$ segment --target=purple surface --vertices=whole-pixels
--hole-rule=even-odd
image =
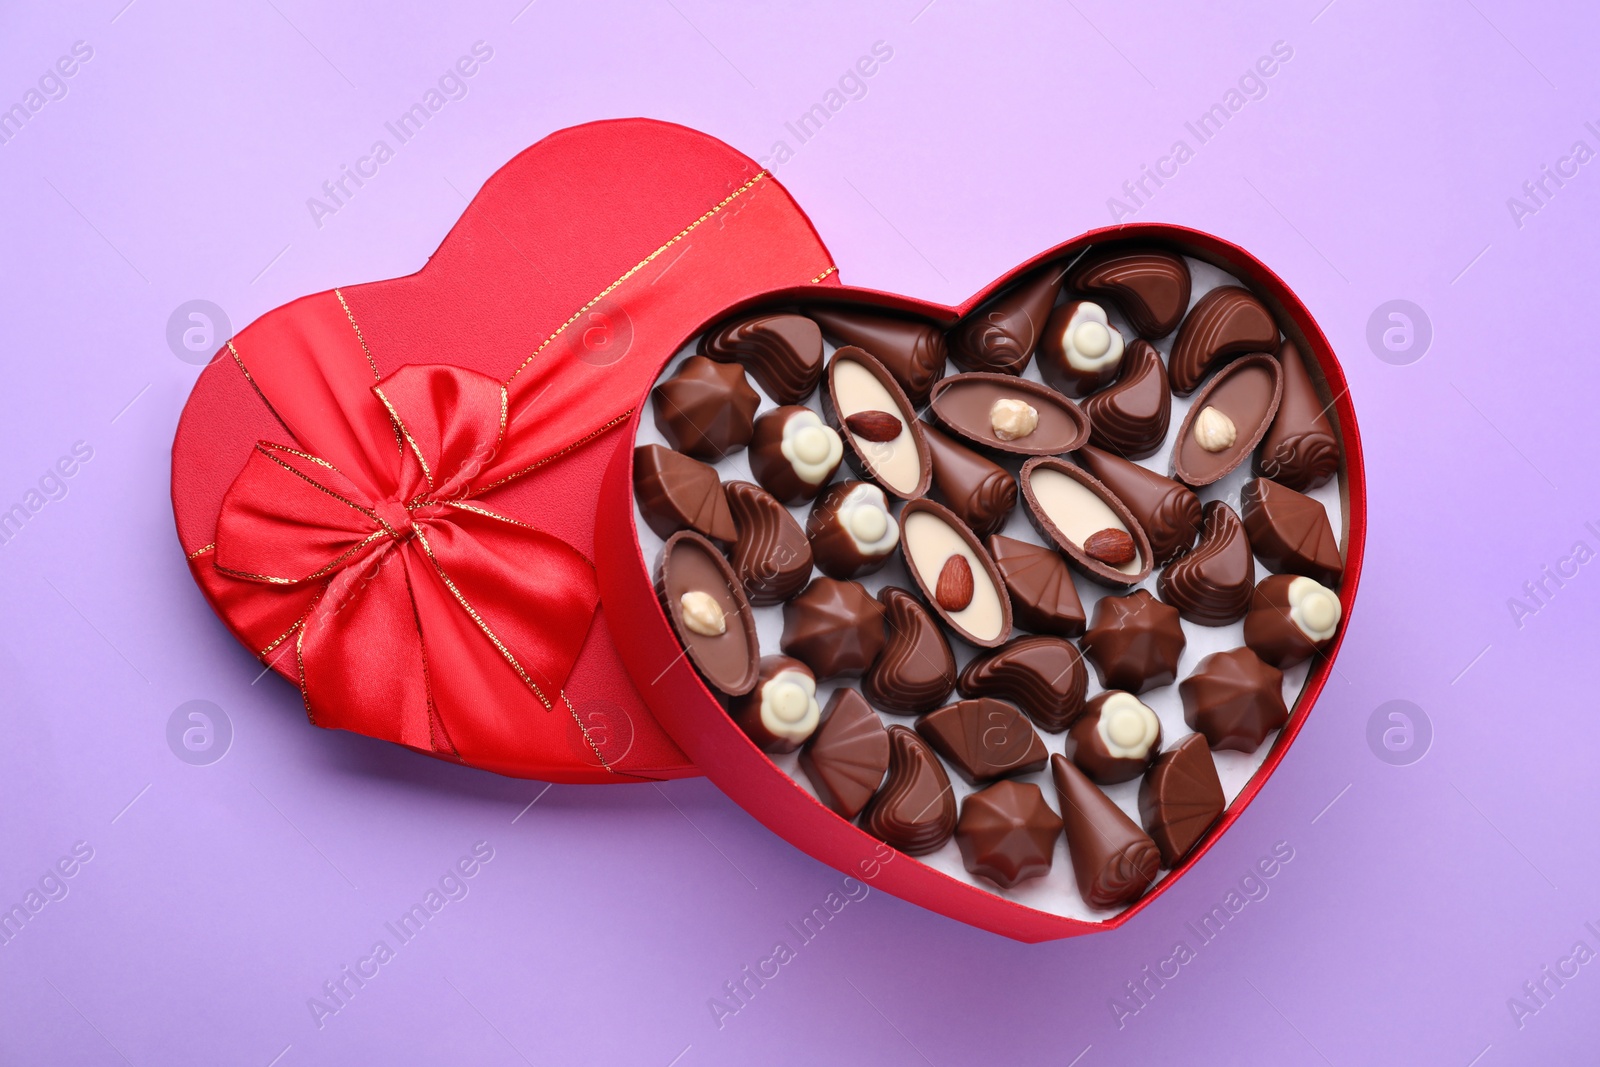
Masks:
[[[1582,142],[1600,152],[1592,10],[1491,0],[1385,5],[1366,0],[1133,8],[1100,0],[991,15],[953,1],[747,7],[661,0],[603,17],[595,5],[505,2],[364,7],[281,0],[234,5],[108,0],[0,12],[0,107],[10,107],[81,40],[94,52],[0,148],[1,507],[41,505],[0,549],[0,684],[9,743],[0,759],[0,907],[44,901],[0,943],[0,1062],[85,1064],[602,1063],[1131,1063],[1162,1053],[1204,1063],[1556,1064],[1592,1057],[1600,962],[1561,961],[1600,950],[1592,685],[1600,514],[1589,434],[1598,376],[1590,327],[1600,162],[1531,199],[1522,189]],[[1124,931],[1055,944],[1020,946],[871,891],[804,946],[788,926],[841,884],[701,781],[642,787],[549,787],[465,770],[306,724],[298,696],[231,640],[190,581],[172,530],[166,471],[175,418],[198,370],[168,347],[167,320],[187,300],[214,300],[238,327],[297,294],[414,271],[492,170],[556,127],[635,113],[696,125],[763,159],[783,140],[794,155],[777,173],[811,214],[850,282],[955,302],[1032,252],[1113,218],[1106,201],[1184,138],[1194,153],[1135,215],[1199,226],[1241,243],[1276,267],[1318,317],[1344,361],[1364,431],[1371,484],[1369,562],[1338,670],[1293,752],[1244,818],[1182,885]],[[478,40],[495,50],[467,87],[319,228],[306,204]],[[176,758],[167,723],[191,699],[220,705],[234,735],[223,759],[201,767]],[[1432,322],[1432,348],[1407,366],[1377,358],[1368,319],[1393,299],[1414,301]],[[880,40],[894,56],[805,144],[786,128]],[[1280,40],[1294,53],[1207,144],[1185,129]],[[1295,856],[1208,944],[1190,929],[1279,841]],[[481,841],[494,857],[406,944],[387,929]],[[1431,748],[1417,738],[1397,755],[1368,741],[1369,718],[1390,700],[1412,701],[1432,724]],[[782,939],[797,955],[719,1026],[708,1003]],[[308,1002],[382,940],[394,956],[319,1025]],[[1125,988],[1182,942],[1194,953],[1134,1014]],[[39,479],[81,440],[94,454],[61,482]],[[93,854],[68,880],[46,877],[79,841]]]

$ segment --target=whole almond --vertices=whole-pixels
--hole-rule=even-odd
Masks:
[[[1135,557],[1135,548],[1133,540],[1127,532],[1115,529],[1107,528],[1090,535],[1082,544],[1083,551],[1090,558],[1114,567],[1132,562]]]
[[[847,428],[855,436],[871,442],[881,443],[895,440],[901,433],[903,424],[900,418],[891,413],[879,410],[866,410],[847,416],[844,421]]]
[[[975,589],[973,574],[969,563],[963,554],[954,554],[944,562],[936,584],[935,599],[939,606],[948,612],[957,612],[965,609],[971,604]]]

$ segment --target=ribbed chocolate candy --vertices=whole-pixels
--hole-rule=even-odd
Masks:
[[[887,730],[889,742],[889,766],[887,779],[861,816],[861,826],[867,832],[908,855],[919,856],[936,850],[951,838],[957,821],[957,804],[946,772],[931,748],[911,728],[892,724]]]
[[[961,701],[929,713],[916,723],[916,729],[967,783],[974,785],[1009,776],[1032,773],[1043,769],[1049,754],[1035,730],[1013,705],[990,697]]]
[[[792,515],[769,494],[754,483],[735,481],[725,485],[726,499],[738,531],[731,562],[746,596],[754,607],[781,604],[804,588],[811,574],[813,560],[810,543]]]
[[[824,804],[845,819],[855,819],[877,790],[887,769],[889,757],[888,736],[879,718],[856,690],[842,687],[835,691],[822,713],[823,722],[800,753],[799,764]]]
[[[1139,790],[1139,807],[1142,825],[1158,847],[1163,868],[1175,868],[1221,815],[1225,806],[1225,797],[1213,759],[1202,734],[1191,734],[1159,756],[1144,777]]]
[[[1140,337],[1154,340],[1165,336],[1177,328],[1187,308],[1191,293],[1191,273],[1181,255],[1157,250],[1129,250],[1086,256],[1067,276],[1068,289],[1108,300],[1119,309]]]
[[[1156,349],[1145,340],[1135,340],[1127,346],[1119,376],[1113,384],[1083,400],[1080,407],[1089,415],[1092,427],[1090,440],[1094,445],[1129,459],[1141,459],[1154,454],[1162,447],[1170,425],[1171,397],[1166,369]]]
[[[1160,871],[1160,854],[1153,840],[1064,756],[1057,754],[1051,757],[1051,767],[1076,882],[1083,900],[1093,908],[1109,909],[1137,900],[1154,882]]]
[[[660,445],[651,444],[637,447],[634,452],[634,491],[642,517],[656,535],[664,539],[682,529],[691,529],[723,547],[733,544],[737,537],[737,530],[717,472],[711,466]]]
[[[1169,356],[1168,369],[1173,391],[1179,396],[1187,396],[1194,392],[1208,374],[1234,357],[1249,353],[1275,353],[1279,344],[1278,327],[1266,307],[1250,291],[1238,286],[1218,286],[1201,298],[1183,321]]]
[[[820,328],[811,319],[795,314],[763,314],[725,323],[703,334],[698,347],[699,354],[718,361],[739,363],[772,399],[780,405],[800,404],[815,390],[823,367],[823,345]]]
[[[877,595],[882,606],[887,638],[883,650],[863,679],[862,689],[875,706],[892,713],[916,715],[938,708],[954,687],[956,678],[956,665],[950,648],[939,626],[915,596],[900,587],[886,586]]]
[[[1204,525],[1198,545],[1160,572],[1157,584],[1161,599],[1175,607],[1183,618],[1201,625],[1220,626],[1241,619],[1249,609],[1255,578],[1255,571],[1250,542],[1239,516],[1223,501],[1213,500],[1204,505]]]
[[[1086,618],[1080,597],[1063,557],[1051,548],[997,534],[989,538],[988,548],[1009,592],[1016,624],[1035,633],[1072,637],[1083,634]]]
[[[1061,272],[1053,266],[1036,272],[971,313],[951,330],[948,343],[951,358],[964,369],[1018,375],[1026,368],[1039,342],[1061,283]]]
[[[1088,675],[1078,650],[1068,641],[1050,636],[1026,636],[1013,639],[994,651],[974,658],[962,671],[958,680],[958,689],[965,698],[992,696],[1015,703],[1041,728],[1054,733],[1063,732],[1083,710]]]

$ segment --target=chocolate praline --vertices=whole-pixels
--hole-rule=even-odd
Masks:
[[[809,580],[814,556],[805,534],[788,511],[769,494],[752,482],[734,481],[725,485],[725,496],[739,533],[730,561],[743,589],[752,606],[769,606],[781,603],[800,591]]]
[[[877,485],[862,481],[842,481],[834,484],[815,501],[807,519],[806,532],[816,566],[830,577],[844,579],[859,577],[880,570],[893,556],[900,541],[900,531],[884,493]]]
[[[1056,545],[1079,572],[1099,584],[1116,589],[1131,587],[1148,577],[1154,566],[1153,551],[1146,533],[1128,508],[1111,490],[1082,468],[1060,458],[1037,457],[1024,464],[1019,476],[1030,522],[1047,542]],[[1107,537],[1118,538],[1124,551],[1121,557],[1112,556],[1099,545]]]
[[[1225,796],[1214,761],[1203,734],[1191,734],[1159,755],[1141,782],[1138,801],[1142,825],[1159,848],[1162,867],[1175,868],[1194,847],[1221,815],[1225,807]]]
[[[885,367],[860,347],[838,348],[828,361],[822,398],[825,415],[842,438],[846,462],[859,476],[876,482],[888,492],[902,499],[914,499],[927,493],[932,476],[931,459],[921,423],[905,393]]]
[[[1129,781],[1142,775],[1159,752],[1161,743],[1161,724],[1154,712],[1131,693],[1107,690],[1090,700],[1083,714],[1070,727],[1067,734],[1070,758],[1095,784],[1106,785]]]
[[[805,313],[819,324],[824,334],[839,344],[859,347],[871,353],[894,377],[914,405],[920,408],[927,402],[929,391],[944,372],[947,354],[944,330],[933,324],[885,313],[876,313],[850,308],[832,307],[828,308],[807,308]]]
[[[1193,673],[1178,684],[1186,724],[1205,737],[1211,749],[1230,749],[1248,753],[1256,750],[1271,732],[1278,729],[1287,721],[1288,712],[1282,693],[1283,676],[1280,670],[1264,662],[1248,647],[1210,654],[1203,658]]]
[[[768,753],[780,754],[794,751],[813,734],[820,722],[821,710],[816,699],[816,680],[810,669],[799,661],[784,655],[770,655],[761,658],[756,685],[749,693],[732,699],[729,706],[729,715],[760,749]]]
[[[815,389],[823,367],[823,345],[821,331],[814,321],[801,315],[779,313],[758,315],[726,322],[702,335],[698,347],[699,354],[718,361],[739,363],[772,399],[780,405],[801,404]]]
[[[794,506],[815,498],[831,480],[843,460],[843,444],[836,430],[826,424],[817,412],[802,406],[783,406],[764,413],[755,420],[748,456],[752,472],[757,481],[782,504]]]
[[[1303,492],[1327,483],[1338,472],[1340,449],[1337,435],[1327,413],[1332,405],[1324,403],[1312,381],[1298,347],[1293,341],[1285,340],[1278,353],[1283,379],[1282,395],[1277,415],[1255,454],[1253,468],[1256,474],[1269,478],[1291,489]]]
[[[709,684],[731,697],[748,693],[756,684],[760,654],[753,613],[729,564],[710,541],[688,529],[670,536],[662,550],[655,572],[655,590],[690,660]]]
[[[715,462],[744,447],[751,439],[755,412],[760,402],[759,397],[746,381],[744,372],[738,365],[720,363],[699,354],[686,358],[675,373],[652,389],[651,400],[655,425],[673,448],[688,455]]]
[[[958,676],[958,690],[965,698],[996,697],[1017,705],[1042,729],[1056,734],[1064,730],[1083,712],[1087,681],[1087,672],[1077,648],[1067,640],[1046,636],[1016,637],[1000,648],[972,659]]]
[[[1171,397],[1166,370],[1155,347],[1143,340],[1135,340],[1128,345],[1119,375],[1114,383],[1085,399],[1081,406],[1092,422],[1091,443],[1129,459],[1142,459],[1154,454],[1163,446],[1170,424]]]
[[[907,502],[900,512],[900,539],[907,570],[939,618],[961,639],[980,648],[991,648],[1006,640],[1012,628],[1011,606],[998,570],[975,535],[948,509],[926,498]]]
[[[866,832],[910,856],[921,856],[936,850],[948,841],[954,832],[957,820],[957,806],[948,777],[941,763],[926,742],[907,726],[892,725],[887,728],[890,752],[887,779],[862,813],[860,823]]]
[[[959,444],[933,427],[924,424],[923,431],[932,459],[933,487],[941,500],[979,536],[986,536],[1002,527],[1017,502],[1017,487],[1014,479],[1008,471],[975,452]]]
[[[1292,575],[1272,575],[1257,585],[1244,625],[1245,643],[1266,662],[1281,669],[1303,662],[1331,645],[1341,620],[1342,606],[1336,593],[1310,578]]]
[[[862,689],[875,706],[887,712],[910,715],[922,714],[938,707],[955,686],[956,666],[950,647],[938,625],[915,596],[901,588],[886,585],[877,596],[882,605],[887,639],[884,648],[863,679]]]
[[[1063,820],[1047,805],[1037,784],[1002,781],[964,798],[954,835],[966,869],[1006,889],[1049,872]]]
[[[1246,483],[1241,494],[1243,523],[1255,555],[1272,571],[1303,575],[1329,586],[1336,585],[1342,576],[1343,562],[1327,511],[1320,502],[1268,479],[1258,478]]]
[[[988,698],[964,700],[929,713],[918,721],[915,728],[968,784],[976,785],[1003,777],[1033,773],[1043,769],[1049,754],[1035,731],[1017,708],[1004,701]]]
[[[1191,293],[1191,273],[1182,256],[1164,251],[1137,248],[1087,256],[1068,273],[1067,285],[1072,290],[1109,301],[1118,307],[1140,337],[1153,340],[1166,336],[1177,328],[1187,309]]]
[[[1083,634],[1086,618],[1078,592],[1062,556],[1050,548],[996,534],[988,539],[988,547],[1010,595],[1015,622],[1020,627],[1038,633],[1074,637]]]
[[[1108,385],[1117,378],[1125,353],[1125,341],[1120,331],[1110,324],[1104,307],[1092,301],[1072,300],[1054,309],[1046,326],[1039,357],[1039,369],[1046,383],[1071,398],[1084,397]]]
[[[1201,625],[1221,626],[1241,619],[1249,608],[1255,579],[1255,570],[1250,541],[1237,514],[1224,501],[1214,500],[1204,505],[1204,525],[1199,542],[1192,550],[1166,567],[1158,577],[1157,586],[1161,599],[1176,608],[1184,619]]]
[[[1028,379],[997,373],[970,373],[947,376],[934,386],[929,407],[939,423],[966,441],[990,453],[1029,455],[1056,455],[1078,449],[1091,434],[1090,419],[1079,406],[1051,388]]]
[[[883,609],[857,582],[820,577],[815,579],[783,609],[784,627],[780,645],[782,651],[806,663],[819,680],[865,673],[885,645]]]
[[[1242,287],[1231,285],[1216,287],[1203,296],[1188,313],[1179,329],[1168,360],[1168,370],[1173,392],[1186,397],[1195,391],[1208,374],[1233,358],[1248,353],[1275,353],[1280,345],[1278,328],[1269,311],[1254,295]]]
[[[966,316],[950,331],[948,345],[951,358],[963,369],[1020,375],[1034,354],[1060,288],[1061,272],[1056,267],[1047,267],[1036,272]]]
[[[1152,839],[1076,767],[1061,754],[1051,757],[1051,771],[1058,798],[1075,879],[1082,899],[1093,908],[1108,909],[1135,901],[1153,885],[1160,871],[1160,854]]]
[[[836,689],[822,713],[822,722],[800,753],[799,763],[823,804],[845,819],[854,819],[866,805],[881,784],[888,766],[889,754],[888,736],[879,718],[855,690],[845,687]]]
[[[1165,565],[1194,545],[1203,523],[1202,505],[1197,495],[1184,485],[1139,465],[1093,447],[1084,447],[1076,453],[1077,460],[1124,504],[1147,534],[1156,565]]]
[[[723,547],[733,544],[737,537],[737,529],[719,477],[711,466],[660,445],[648,444],[634,449],[634,491],[641,515],[653,533],[664,539],[681,529],[691,529]]]
[[[1275,357],[1257,354],[1237,359],[1212,378],[1194,400],[1179,430],[1170,459],[1170,472],[1178,479],[1196,488],[1215,483],[1243,463],[1266,431],[1278,407],[1281,391],[1281,373]]]
[[[1142,588],[1126,596],[1103,597],[1096,605],[1091,623],[1082,640],[1084,655],[1094,666],[1101,685],[1108,689],[1120,689],[1137,695],[1154,688],[1169,685],[1176,679],[1178,662],[1186,645],[1186,639],[1177,609],[1159,601]]]

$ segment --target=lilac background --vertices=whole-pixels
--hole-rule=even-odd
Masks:
[[[11,907],[79,840],[94,856],[0,951],[0,1062],[93,1064],[604,1063],[1127,1063],[1166,1053],[1192,1062],[1526,1064],[1592,1059],[1600,965],[1584,966],[1519,1028],[1506,1002],[1600,927],[1592,686],[1597,579],[1582,567],[1519,624],[1507,602],[1600,530],[1589,426],[1598,378],[1590,329],[1599,179],[1590,163],[1519,226],[1506,202],[1580,138],[1600,149],[1592,11],[1503,0],[1128,5],[1099,0],[994,10],[951,0],[746,6],[682,0],[599,6],[549,0],[388,6],[257,0],[235,5],[112,0],[0,12],[0,106],[9,106],[80,39],[94,56],[0,151],[0,508],[11,506],[81,439],[95,454],[0,552],[0,688],[9,743],[0,757],[0,906]],[[306,725],[298,697],[227,636],[189,579],[172,530],[166,470],[175,418],[198,370],[168,349],[166,320],[185,300],[215,300],[238,326],[304,292],[416,270],[494,168],[552,129],[594,118],[642,113],[700,127],[763,159],[780,138],[797,151],[778,174],[809,212],[850,282],[954,302],[1036,250],[1112,219],[1105,200],[1156,158],[1280,39],[1294,56],[1135,216],[1197,225],[1237,241],[1276,267],[1318,317],[1346,364],[1367,447],[1372,525],[1362,591],[1334,678],[1280,773],[1207,861],[1128,929],[1066,943],[1020,946],[874,893],[843,912],[719,1030],[706,1003],[841,883],[700,781],[641,787],[551,787],[493,777]],[[319,229],[305,204],[478,39],[495,50],[469,87]],[[319,1029],[307,1005],[480,840],[495,852],[469,886]],[[1391,366],[1368,347],[1368,316],[1395,297],[1423,307],[1436,335],[1420,362]],[[1413,700],[1433,724],[1431,750],[1409,767],[1380,761],[1366,739],[1373,710],[1393,699]],[[235,734],[220,762],[192,767],[168,748],[167,719],[191,698],[220,704]],[[1210,945],[1186,929],[1280,840],[1295,857]],[[785,129],[878,40],[894,55],[809,144]],[[1110,1001],[1182,938],[1197,955],[1119,1030]]]

